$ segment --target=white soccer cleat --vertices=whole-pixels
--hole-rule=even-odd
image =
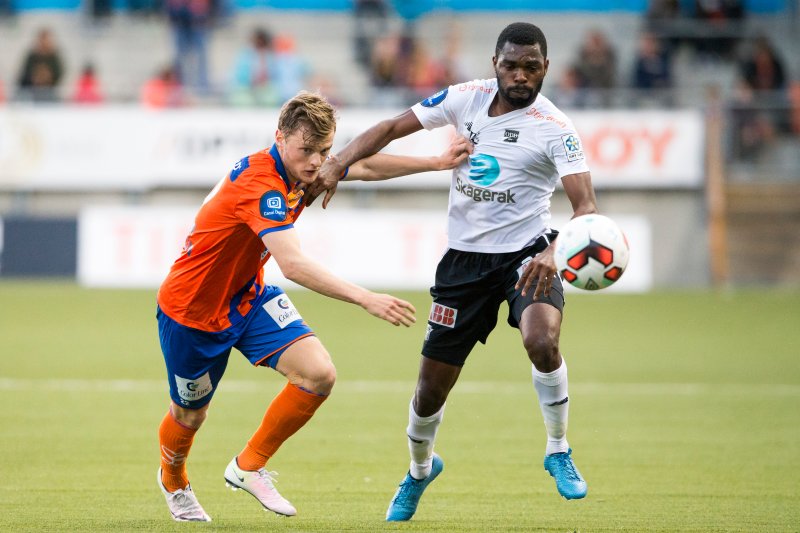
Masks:
[[[166,499],[168,507],[175,521],[201,521],[208,522],[212,521],[211,517],[207,514],[199,503],[190,485],[184,489],[180,489],[174,492],[169,492],[163,484],[162,479],[162,469],[159,467],[157,480],[160,488]]]
[[[295,508],[289,501],[282,497],[275,487],[277,472],[270,472],[263,468],[257,471],[250,471],[242,470],[234,457],[227,467],[224,475],[227,486],[234,490],[242,489],[251,494],[268,510],[280,515],[289,516],[294,516],[298,513]]]

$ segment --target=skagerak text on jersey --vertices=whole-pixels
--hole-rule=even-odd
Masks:
[[[456,191],[471,198],[476,202],[487,201],[494,201],[503,204],[515,204],[515,194],[511,189],[504,191],[494,191],[469,184],[463,182],[460,177],[456,177]]]

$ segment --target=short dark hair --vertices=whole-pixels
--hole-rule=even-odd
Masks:
[[[501,32],[498,38],[496,46],[495,55],[499,54],[501,50],[507,42],[520,45],[532,45],[539,44],[543,56],[547,59],[547,42],[544,34],[540,28],[532,24],[523,22],[517,22],[509,25]]]

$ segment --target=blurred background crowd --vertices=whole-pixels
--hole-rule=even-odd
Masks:
[[[516,12],[484,11],[497,2],[438,2],[434,11],[422,3],[363,0],[312,3],[303,11],[264,0],[71,0],[0,0],[0,102],[67,103],[98,106],[109,102],[137,102],[154,108],[214,105],[276,107],[302,87],[319,90],[337,104],[365,106],[406,106],[452,83],[491,75],[491,49],[473,49],[468,43],[475,34],[496,34],[509,19],[523,18],[540,24],[548,35],[553,63],[543,92],[563,108],[654,107],[667,108],[707,105],[709,89],[720,95],[731,110],[736,158],[753,162],[784,137],[800,135],[800,47],[798,5],[790,0],[654,0],[598,2],[591,12],[550,10],[519,16]],[[478,13],[458,8],[475,4]]]
[[[573,0],[568,6],[555,0],[402,0],[305,0],[300,8],[293,0],[0,0],[0,215],[6,237],[1,276],[10,274],[10,242],[18,224],[39,224],[38,217],[65,216],[75,237],[75,215],[88,204],[146,205],[192,203],[206,195],[208,185],[198,168],[217,179],[217,157],[227,162],[228,149],[263,145],[273,125],[259,123],[302,87],[324,93],[360,129],[453,83],[494,76],[491,62],[496,36],[510,22],[521,20],[537,23],[547,35],[550,67],[542,92],[588,130],[584,140],[603,203],[611,212],[643,215],[653,231],[653,278],[657,286],[678,286],[727,281],[796,283],[800,276],[800,67],[800,0]],[[420,208],[446,202],[447,178],[434,184],[411,182],[407,192],[353,188],[347,193],[354,207]],[[125,147],[126,169],[112,168],[121,134],[136,142],[150,136],[159,140]],[[99,150],[107,168],[90,168],[93,150]],[[20,254],[28,254],[27,237],[20,239]],[[77,120],[79,133],[62,137]],[[687,254],[686,241],[701,243]],[[242,127],[226,127],[223,115]],[[343,144],[354,130],[337,137]],[[17,269],[27,276],[31,264]]]

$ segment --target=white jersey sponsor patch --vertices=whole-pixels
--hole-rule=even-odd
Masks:
[[[290,300],[284,293],[264,303],[262,307],[282,330],[289,324],[298,320],[303,319]]]

